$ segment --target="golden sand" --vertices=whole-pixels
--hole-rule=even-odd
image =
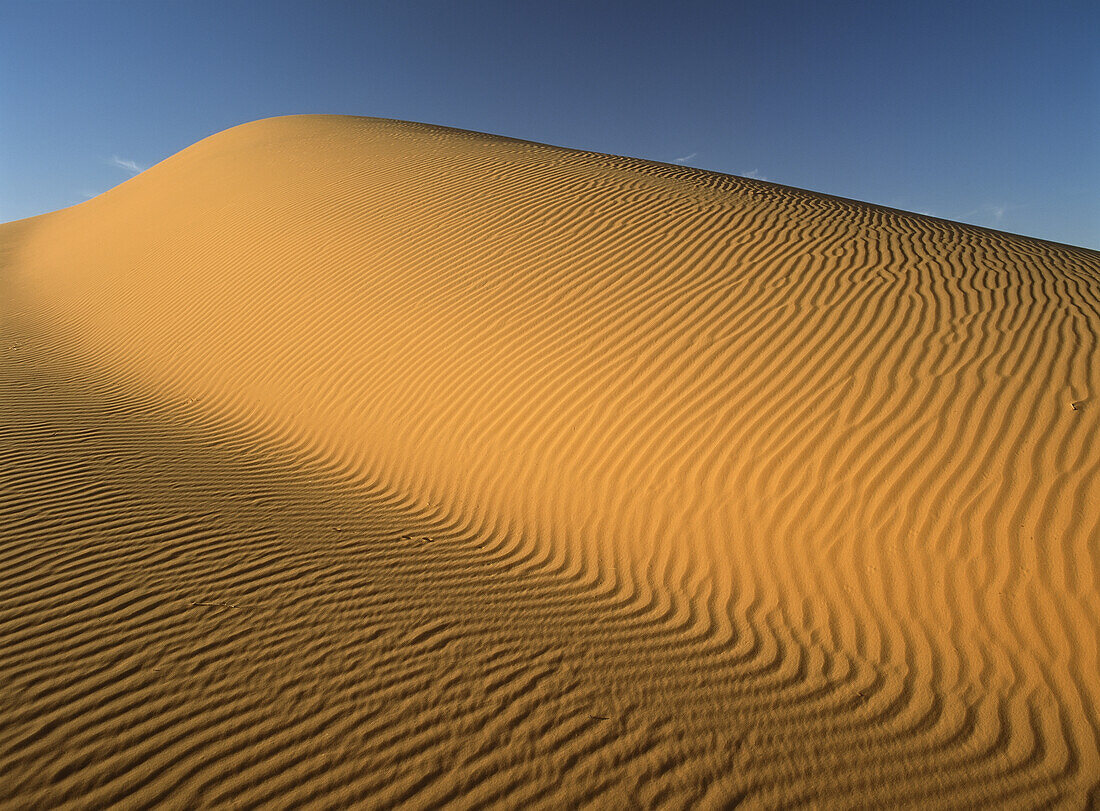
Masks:
[[[742,178],[417,124],[363,118],[304,116],[259,121],[211,137],[86,204],[0,227],[0,805],[14,807],[332,805],[485,807],[812,805],[957,807],[1100,803],[1100,254]]]

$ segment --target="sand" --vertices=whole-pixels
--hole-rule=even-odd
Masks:
[[[214,135],[85,204],[0,227],[0,805],[8,807],[395,805],[472,807],[997,806],[1100,805],[1100,254],[748,179],[417,124],[353,117],[303,116],[258,121]]]

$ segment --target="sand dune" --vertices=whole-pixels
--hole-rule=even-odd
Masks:
[[[212,136],[86,204],[0,227],[0,474],[0,805],[29,806],[336,804],[483,807],[815,805],[1013,806],[1100,805],[1100,254],[741,178],[416,124],[349,117],[305,116],[259,121]]]

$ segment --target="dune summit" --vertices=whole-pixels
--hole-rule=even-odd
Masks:
[[[173,805],[660,806],[1088,805],[1100,803],[1100,254],[742,178],[417,124],[353,117],[307,116],[263,120],[212,136],[86,204],[0,227],[0,388],[0,802],[7,807],[168,803]]]

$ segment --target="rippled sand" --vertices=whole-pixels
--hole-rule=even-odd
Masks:
[[[0,227],[0,802],[4,807],[169,804],[175,807],[328,804],[482,807],[814,805],[1100,805],[1100,254],[737,177],[416,124],[346,117],[304,116],[259,121],[213,136],[84,205]]]

